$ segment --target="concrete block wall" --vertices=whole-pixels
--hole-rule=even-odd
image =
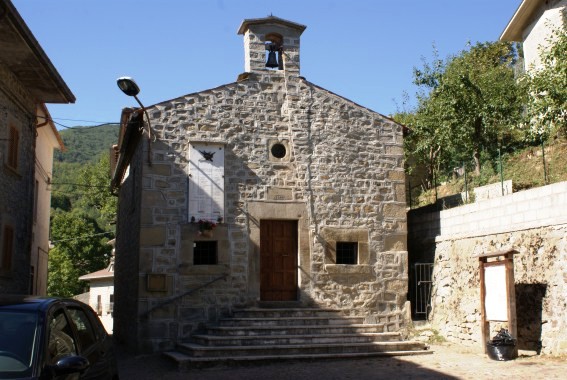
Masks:
[[[439,240],[458,237],[468,237],[488,235],[503,232],[518,231],[538,227],[542,227],[567,223],[567,214],[560,206],[567,204],[567,181],[542,187],[515,193],[502,197],[494,198],[442,211],[421,214],[417,214],[412,218],[409,238],[421,238],[425,236]]]
[[[501,183],[496,183],[484,186],[473,188],[475,202],[483,201],[488,199],[500,197],[506,195],[513,194],[512,181],[508,180]],[[461,194],[464,195],[464,193]]]

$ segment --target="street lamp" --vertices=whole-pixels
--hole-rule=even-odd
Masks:
[[[138,98],[137,96],[140,92],[140,88],[132,78],[128,77],[121,77],[117,79],[117,84],[121,91],[128,96],[133,96],[138,103],[143,109],[145,108]]]
[[[119,87],[126,95],[131,96],[135,96],[140,92],[140,88],[139,87],[131,77],[121,77],[117,79],[117,83]]]
[[[132,78],[124,76],[117,79],[117,84],[121,91],[128,96],[132,96],[137,102],[140,106],[146,117],[148,124],[148,162],[151,166],[151,138],[152,140],[151,132],[151,128],[150,119],[145,107],[140,101],[137,96],[140,92],[140,88]]]

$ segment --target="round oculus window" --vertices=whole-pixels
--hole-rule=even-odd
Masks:
[[[281,158],[285,157],[286,153],[286,146],[280,143],[275,143],[271,148],[271,154],[276,158]]]

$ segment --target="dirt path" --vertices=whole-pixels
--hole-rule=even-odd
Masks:
[[[556,358],[541,356],[521,356],[515,360],[503,362],[493,361],[484,355],[468,352],[457,347],[445,345],[446,346],[432,346],[433,354],[416,356],[329,361],[301,362],[286,362],[225,368],[197,369],[179,373],[173,364],[160,355],[136,356],[119,355],[120,376],[122,380],[144,380],[148,379],[171,380],[225,380],[282,380],[286,379],[301,380],[342,380],[351,379],[355,380],[376,379],[501,379],[505,378],[518,379],[567,379],[567,358]]]

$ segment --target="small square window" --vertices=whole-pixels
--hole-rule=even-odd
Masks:
[[[193,265],[217,265],[217,241],[194,241],[193,256]]]
[[[336,242],[336,264],[348,264],[353,265],[358,263],[358,242]]]

